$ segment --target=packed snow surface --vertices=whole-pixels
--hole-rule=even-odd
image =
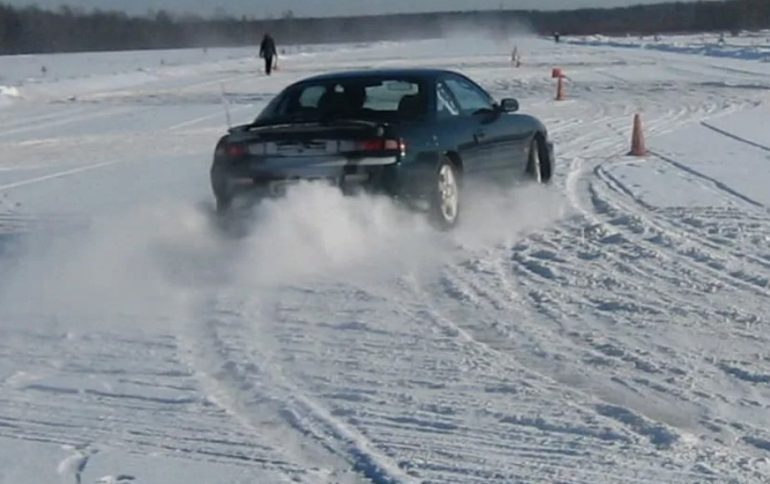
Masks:
[[[288,49],[273,77],[261,75],[254,48],[0,57],[0,482],[10,484],[71,483],[433,483],[518,482],[765,483],[770,481],[770,122],[770,69],[767,33],[743,34],[720,41],[713,36],[567,39],[559,44],[535,38],[502,42],[470,38]],[[557,151],[555,178],[547,188],[523,184],[504,191],[482,186],[464,199],[462,226],[450,234],[437,233],[418,215],[380,197],[345,198],[329,187],[306,184],[262,206],[235,226],[222,226],[214,217],[207,177],[213,146],[227,124],[248,121],[287,83],[325,70],[428,65],[459,70],[474,78],[498,98],[513,97],[547,125]],[[628,157],[632,117],[642,115],[649,152],[644,158]],[[567,75],[567,101],[555,102],[551,68],[560,66]],[[514,45],[524,60],[520,69],[510,65]]]

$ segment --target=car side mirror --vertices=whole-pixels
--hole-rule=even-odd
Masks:
[[[517,100],[512,98],[506,98],[501,101],[499,105],[499,109],[504,112],[511,113],[515,112],[519,110],[519,104]]]

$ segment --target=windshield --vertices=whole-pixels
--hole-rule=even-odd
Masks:
[[[399,120],[417,119],[428,112],[428,101],[427,89],[424,82],[406,78],[352,78],[302,83],[288,89],[260,117],[259,122],[266,122],[287,120],[298,121],[310,121],[332,119]]]

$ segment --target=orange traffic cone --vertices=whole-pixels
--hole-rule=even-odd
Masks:
[[[559,76],[558,78],[557,85],[557,89],[556,100],[558,101],[562,101],[566,99],[566,96],[564,86],[564,76]]]
[[[646,156],[647,152],[640,114],[636,114],[634,118],[631,149],[629,155],[634,156]]]

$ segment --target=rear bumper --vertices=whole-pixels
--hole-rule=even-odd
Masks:
[[[282,157],[284,158],[261,160],[247,160],[243,162],[228,165],[215,162],[211,170],[211,182],[216,196],[230,198],[247,193],[254,196],[263,197],[282,196],[291,185],[304,181],[317,181],[336,186],[346,192],[370,191],[396,196],[402,194],[400,167],[397,157],[377,157],[349,159],[343,158],[326,158],[310,160],[300,157]]]

